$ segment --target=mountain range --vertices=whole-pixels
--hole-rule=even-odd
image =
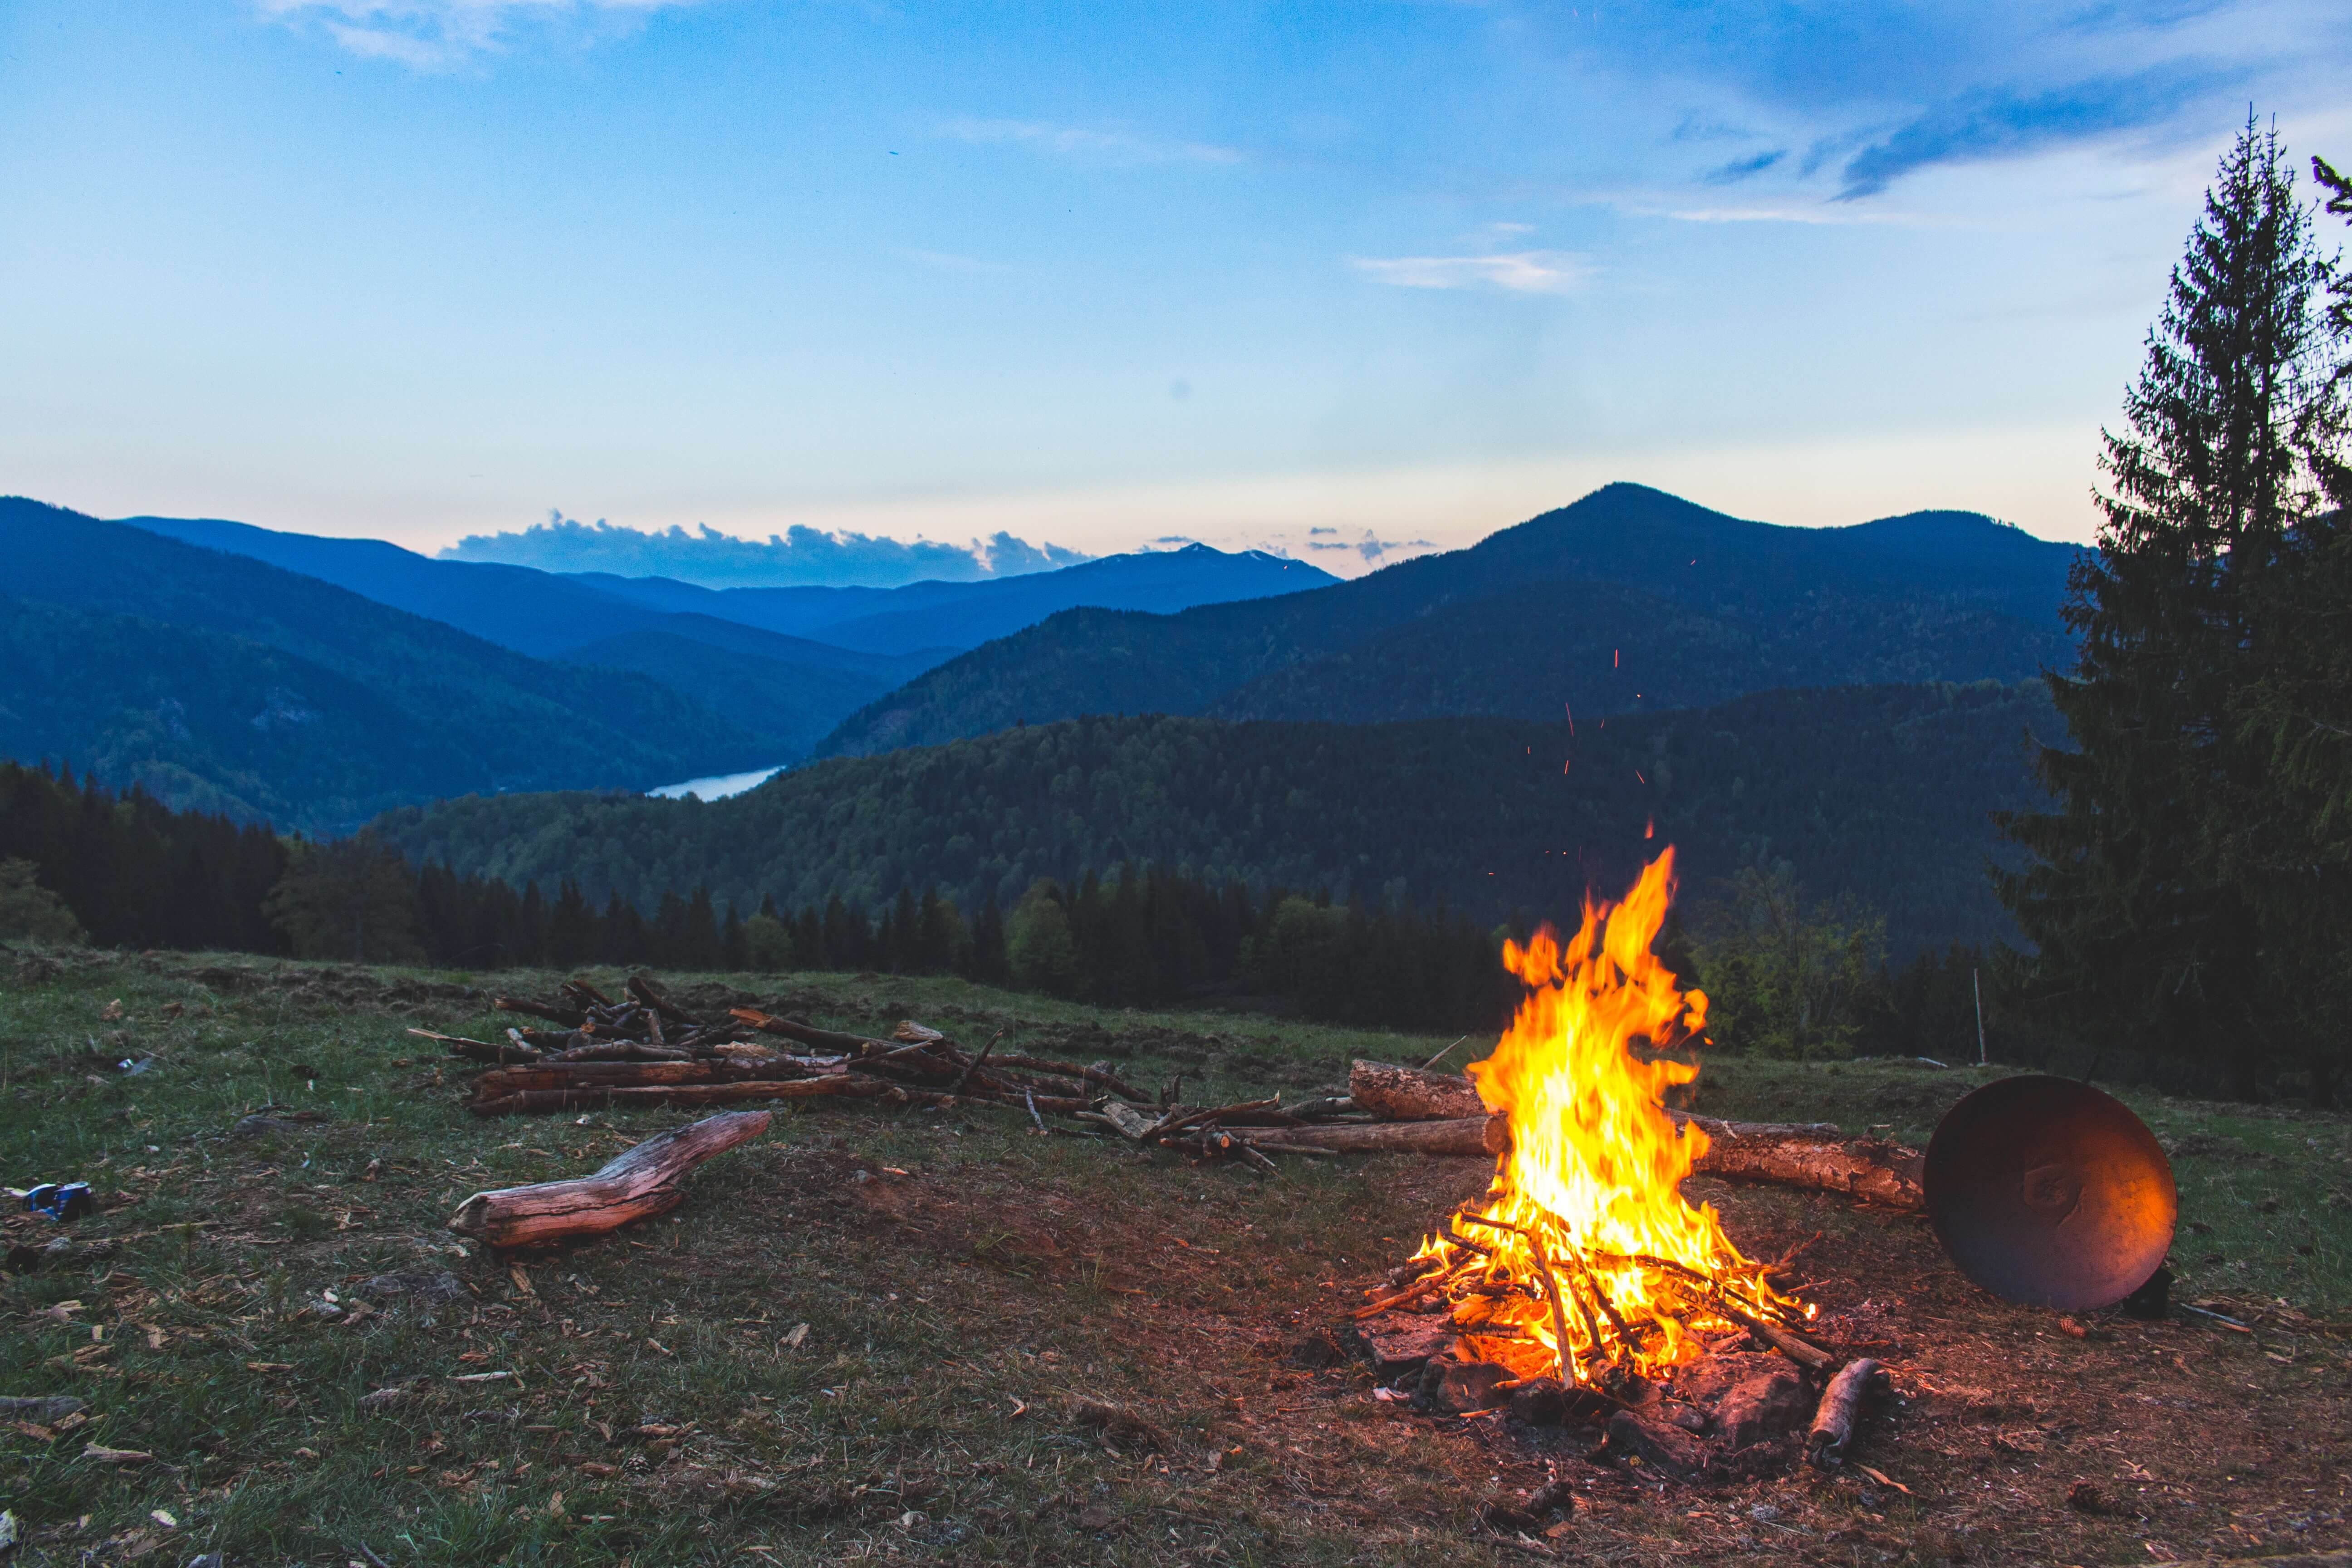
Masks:
[[[1840,529],[1788,528],[1736,520],[1647,487],[1616,483],[1463,550],[1427,556],[1315,591],[1152,616],[1076,608],[946,662],[853,714],[817,747],[817,755],[866,754],[1091,713],[1143,712],[1365,722],[1457,714],[1569,718],[1701,706],[1770,687],[1938,680],[2019,680],[2072,657],[2058,611],[2077,551],[1969,512],[1926,511]]]
[[[0,752],[19,760],[66,759],[115,784],[142,782],[165,799],[314,830],[347,829],[394,804],[447,795],[606,784],[644,787],[688,771],[714,772],[765,761],[767,740],[643,675],[542,661],[295,572],[27,500],[0,500],[0,557],[10,565],[0,611]]]
[[[559,574],[500,563],[430,559],[382,541],[322,538],[220,520],[136,517],[127,524],[181,542],[263,561],[461,629],[534,658],[637,671],[710,705],[769,742],[765,763],[797,762],[845,716],[958,652],[1076,605],[1164,611],[1337,582],[1318,568],[1255,552],[1228,554],[1202,546],[1104,559],[1053,572],[971,583],[920,583],[890,589],[809,587],[711,589],[667,579]]]
[[[456,794],[569,787],[635,788],[794,762],[843,717],[999,626],[1092,601],[1172,607],[1333,579],[1303,564],[1201,548],[1110,559],[1029,578],[873,590],[708,590],[682,584],[563,574],[495,563],[435,561],[383,542],[311,537],[219,520],[143,517],[110,522],[20,498],[0,500],[0,545],[12,567],[0,593],[0,756],[65,759],[121,784],[139,781],[166,800],[313,831],[348,831],[391,805]],[[850,647],[777,629],[860,622]]]
[[[2072,658],[2059,611],[2078,552],[1968,512],[1923,512],[1838,529],[1789,529],[1730,518],[1643,486],[1617,484],[1462,549],[1341,583],[1296,562],[1192,547],[1004,579],[883,589],[728,588],[425,558],[379,542],[319,539],[213,520],[100,520],[26,500],[1,500],[0,755],[61,758],[168,799],[320,832],[376,820],[406,848],[519,879],[571,878],[636,899],[703,880],[726,897],[870,900],[935,880],[964,900],[1016,898],[1029,879],[1146,858],[1248,880],[1559,913],[1559,888],[1630,863],[1653,819],[1683,840],[1696,875],[1783,856],[1814,886],[1868,898],[1913,942],[1990,932],[2000,922],[1982,889],[1990,811],[2032,798],[2021,736],[2054,733],[2032,675]],[[648,786],[789,763],[818,756],[735,803],[645,801]]]

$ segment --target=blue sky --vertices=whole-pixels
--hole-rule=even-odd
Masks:
[[[1006,531],[1098,553],[1170,536],[1288,549],[1345,572],[1428,542],[1456,545],[1620,477],[1767,521],[1832,524],[1931,504],[1982,508],[2051,537],[2087,537],[2097,427],[2112,419],[2217,153],[2252,102],[2296,152],[2352,160],[2352,8],[2308,0],[2201,4],[1444,4],[958,6],[643,0],[10,0],[0,32],[0,488],[105,513],[196,513],[435,547],[565,513],[644,527],[703,523],[755,537],[796,525],[957,541]]]

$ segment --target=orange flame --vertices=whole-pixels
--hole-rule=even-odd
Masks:
[[[1622,905],[1586,900],[1579,931],[1565,943],[1547,926],[1525,947],[1507,942],[1503,958],[1528,993],[1492,1056],[1469,1068],[1484,1102],[1507,1119],[1511,1140],[1486,1198],[1455,1215],[1448,1235],[1428,1239],[1416,1256],[1444,1273],[1444,1290],[1471,1356],[1505,1363],[1520,1376],[1558,1375],[1565,1383],[1593,1383],[1624,1372],[1652,1373],[1688,1358],[1691,1329],[1731,1328],[1743,1318],[1788,1320],[1792,1307],[1730,1243],[1712,1205],[1693,1206],[1678,1190],[1707,1141],[1697,1126],[1678,1127],[1663,1107],[1665,1091],[1696,1078],[1698,1068],[1664,1054],[1705,1028],[1706,997],[1682,989],[1650,948],[1664,921],[1674,887],[1671,847],[1646,868]]]

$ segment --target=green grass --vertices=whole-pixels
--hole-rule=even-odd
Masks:
[[[493,1037],[488,993],[545,994],[556,975],[466,977],[194,956],[67,954],[61,973],[0,969],[0,1180],[91,1180],[105,1212],[66,1231],[93,1246],[0,1286],[0,1394],[75,1394],[94,1417],[71,1431],[0,1430],[0,1499],[26,1533],[19,1562],[155,1561],[225,1550],[230,1563],[1517,1563],[1466,1527],[1499,1461],[1433,1426],[1286,1363],[1484,1173],[1467,1162],[1333,1161],[1297,1164],[1277,1181],[1071,1136],[1037,1137],[1020,1117],[831,1107],[779,1114],[769,1134],[701,1168],[673,1216],[562,1251],[494,1260],[443,1228],[470,1191],[580,1173],[679,1116],[655,1112],[478,1121],[459,1109],[466,1074],[405,1027]],[[871,1030],[903,1016],[1042,1054],[1112,1055],[1142,1088],[1186,1074],[1188,1100],[1340,1083],[1352,1056],[1420,1061],[1447,1042],[1251,1018],[1101,1010],[939,980],[807,975],[728,978],[747,992],[814,1005],[818,1021]],[[2124,1094],[2177,1150],[2188,1293],[2276,1298],[2324,1317],[2352,1301],[2352,1142],[2346,1121]],[[1702,1110],[1734,1118],[1831,1120],[1922,1142],[1943,1107],[1989,1073],[1876,1064],[1819,1067],[1724,1061],[1707,1067]],[[388,1271],[447,1269],[468,1288],[461,1302],[348,1314],[357,1284]],[[1083,1398],[1129,1405],[1156,1436],[1087,1425]],[[278,1135],[233,1136],[240,1116],[318,1116]],[[115,1469],[84,1456],[89,1444],[154,1454],[155,1465]],[[6,1238],[39,1246],[58,1230],[16,1211]],[[361,1397],[396,1385],[413,1392],[379,1412]],[[152,1055],[137,1077],[105,1064]]]

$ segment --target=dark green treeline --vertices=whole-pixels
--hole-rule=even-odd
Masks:
[[[59,771],[0,763],[0,860],[26,860],[100,945],[231,951],[482,970],[598,963],[727,972],[801,970],[955,974],[1115,1005],[1156,1005],[1204,997],[1299,1010],[1321,1018],[1425,1028],[1482,1026],[1506,1017],[1513,992],[1497,959],[1498,939],[1455,912],[1332,902],[1328,895],[1210,884],[1153,865],[1038,884],[1009,912],[990,900],[969,917],[936,889],[901,888],[875,917],[836,897],[787,912],[767,899],[753,911],[716,904],[707,888],[663,891],[647,912],[614,893],[594,905],[566,878],[551,895],[434,863],[414,868],[394,848],[363,837],[318,845],[217,816],[170,810],[136,787],[119,794]]]

